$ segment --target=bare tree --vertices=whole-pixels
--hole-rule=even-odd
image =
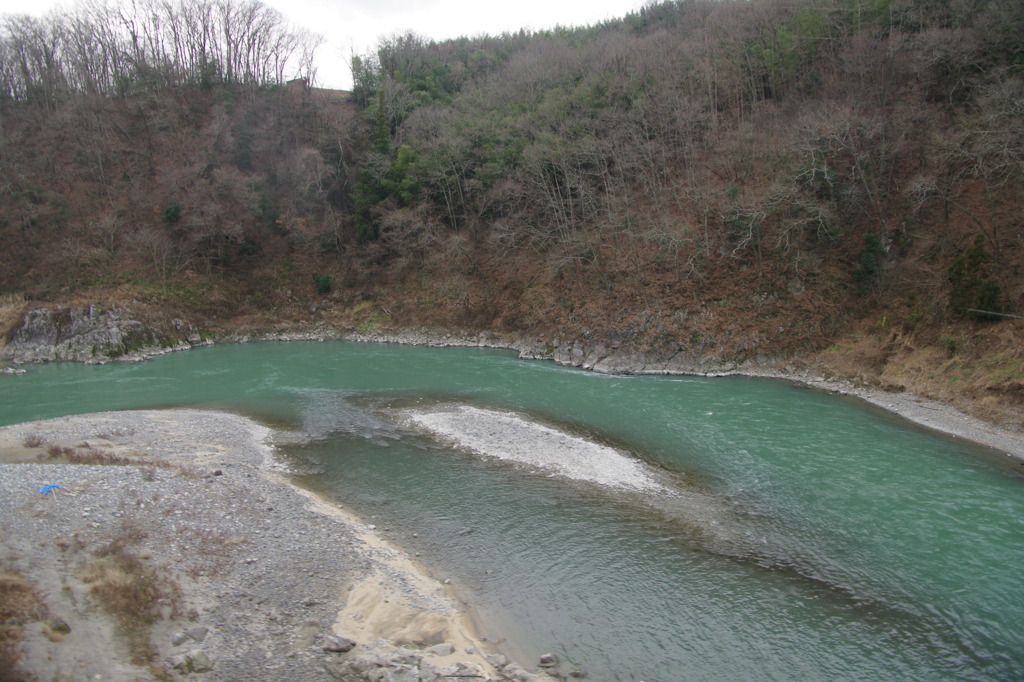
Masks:
[[[17,100],[30,99],[50,108],[66,93],[114,94],[133,84],[165,88],[185,82],[208,84],[216,80],[258,85],[283,83],[292,78],[313,79],[315,52],[324,43],[321,35],[288,27],[282,14],[256,0],[124,0],[112,6],[99,0],[87,0],[74,11],[54,12],[41,19],[20,15],[6,16],[0,26],[0,97]]]

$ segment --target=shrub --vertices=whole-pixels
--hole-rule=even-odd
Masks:
[[[870,285],[882,271],[886,251],[878,235],[873,233],[869,233],[864,236],[864,243],[859,260],[859,266],[855,273],[857,295],[865,295]]]
[[[326,275],[315,274],[313,277],[315,282],[317,295],[323,295],[329,293],[333,287],[333,281],[330,276]]]
[[[23,446],[27,448],[37,448],[43,446],[48,441],[38,433],[33,433],[26,436],[23,441]]]
[[[163,216],[164,221],[171,226],[180,220],[182,212],[182,205],[178,202],[174,202],[165,209]]]
[[[989,279],[987,265],[989,257],[984,247],[984,237],[978,234],[972,247],[960,253],[953,261],[946,275],[951,285],[950,296],[950,304],[956,314],[969,318],[986,320],[999,319],[989,313],[1000,313],[1002,306],[1002,295],[999,286]]]

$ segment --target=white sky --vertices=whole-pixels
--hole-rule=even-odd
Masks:
[[[351,83],[348,66],[351,53],[366,54],[375,47],[380,37],[411,30],[419,35],[437,40],[526,29],[538,30],[560,26],[586,26],[606,19],[622,17],[646,3],[642,0],[262,0],[286,16],[291,23],[324,35],[327,40],[318,53],[318,80],[322,86],[347,89]],[[75,0],[0,0],[0,14],[21,14],[42,15],[55,7],[75,7]]]

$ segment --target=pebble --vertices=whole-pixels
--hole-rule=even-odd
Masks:
[[[111,515],[127,509],[133,525],[145,529],[144,541],[127,549],[152,554],[152,564],[170,568],[166,574],[184,586],[196,579],[210,600],[203,606],[184,604],[181,612],[196,606],[197,620],[156,643],[169,668],[201,674],[204,682],[250,679],[286,682],[329,682],[340,679],[334,671],[340,660],[366,648],[349,639],[324,631],[320,624],[334,622],[341,605],[340,590],[367,576],[377,565],[349,525],[327,515],[311,513],[308,499],[289,485],[261,474],[269,464],[269,430],[236,415],[195,410],[121,412],[69,417],[42,423],[4,427],[21,440],[31,431],[53,441],[102,437],[138,449],[139,442],[150,443],[147,456],[169,462],[171,466],[144,480],[136,467],[52,464],[0,464],[0,520],[18,527],[18,533],[4,533],[4,554],[14,557],[14,567],[34,577],[33,565],[67,566],[90,557],[123,528]],[[70,602],[61,609],[61,600],[74,598],[61,589],[59,572],[53,571],[52,583],[38,585],[56,612],[77,612]],[[367,664],[366,675],[382,672],[394,656],[410,656],[406,650],[385,648],[381,665]],[[312,633],[311,645],[295,656],[294,637],[306,625]],[[64,486],[56,498],[38,496],[34,491],[51,480]],[[409,598],[436,607],[439,596],[415,594],[408,585]],[[196,459],[195,451],[207,451],[209,443],[225,444],[225,450]],[[173,467],[186,466],[200,475],[181,475]],[[211,478],[210,471],[233,471],[230,477]],[[55,529],[72,544],[53,542]],[[424,680],[430,666],[419,662]],[[231,486],[210,488],[210,480]],[[259,616],[247,611],[259,603]],[[307,537],[295,543],[298,529]],[[191,644],[203,647],[174,651]],[[438,645],[454,653],[452,645]]]

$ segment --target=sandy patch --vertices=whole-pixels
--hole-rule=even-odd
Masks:
[[[333,517],[350,526],[364,546],[364,552],[376,564],[372,574],[350,586],[342,597],[345,603],[332,628],[335,634],[355,641],[427,649],[426,657],[434,665],[446,667],[457,662],[475,667],[488,676],[496,676],[497,672],[484,656],[492,648],[478,636],[468,614],[463,611],[445,584],[431,577],[426,569],[403,551],[387,542],[348,511],[332,505],[311,491],[300,490],[310,501],[311,509]],[[449,655],[431,654],[429,647],[450,643],[455,651]]]

